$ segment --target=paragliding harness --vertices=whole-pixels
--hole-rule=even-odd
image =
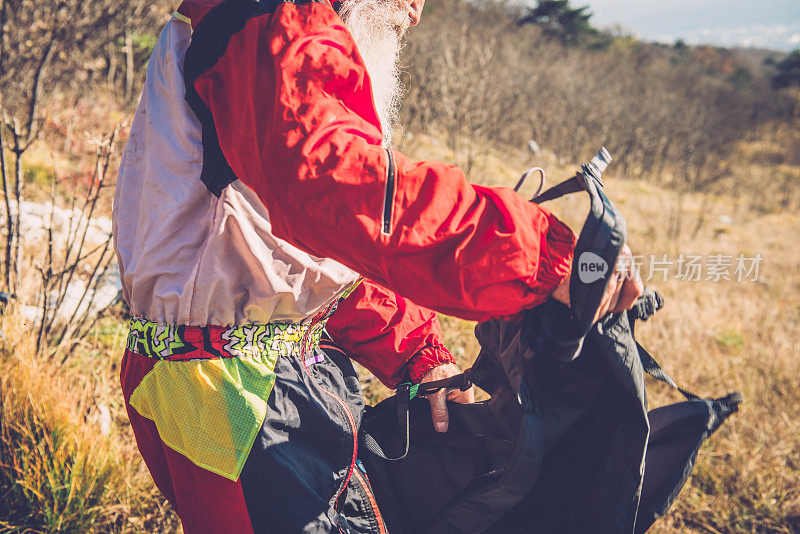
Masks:
[[[500,319],[479,323],[474,331],[482,349],[472,368],[457,376],[423,384],[400,384],[395,395],[366,410],[360,433],[360,456],[371,481],[389,533],[491,532],[495,533],[644,532],[670,507],[691,472],[701,444],[736,410],[742,399],[738,392],[718,399],[702,398],[676,385],[655,359],[634,340],[634,322],[647,319],[664,304],[660,295],[647,289],[631,311],[593,320],[627,234],[624,220],[604,193],[601,175],[611,158],[604,148],[572,178],[531,199],[538,204],[579,190],[589,193],[592,208],[577,242],[570,282],[571,309],[552,299],[514,320]],[[473,383],[491,395],[490,400],[473,404],[449,404],[449,430],[445,433],[434,432],[428,402],[420,396],[444,388],[467,390]],[[681,392],[687,401],[647,411],[643,372]]]

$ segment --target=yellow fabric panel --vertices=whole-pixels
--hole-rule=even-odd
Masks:
[[[181,361],[158,361],[131,395],[130,403],[142,416],[154,421],[163,442],[201,467],[235,481],[239,476],[266,414],[268,398],[275,380],[274,370],[277,354],[231,358]]]
[[[187,17],[176,11],[171,16],[183,22],[191,24],[191,20]]]

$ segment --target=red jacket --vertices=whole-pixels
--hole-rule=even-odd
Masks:
[[[415,162],[395,150],[384,148],[367,72],[354,43],[335,11],[326,1],[258,2],[250,0],[187,0],[179,10],[193,21],[194,33],[185,57],[186,99],[203,126],[203,183],[214,194],[237,179],[252,188],[267,208],[275,235],[314,255],[334,259],[368,278],[339,308],[327,325],[332,336],[384,382],[395,386],[406,368],[417,381],[432,367],[452,358],[443,346],[435,311],[475,321],[513,313],[542,303],[569,272],[575,239],[573,233],[549,212],[508,189],[470,185],[459,168],[435,162]]]

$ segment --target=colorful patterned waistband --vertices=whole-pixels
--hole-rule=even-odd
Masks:
[[[160,360],[178,361],[255,356],[296,356],[304,354],[318,344],[325,324],[325,320],[312,323],[301,323],[279,322],[264,324],[251,324],[227,327],[215,326],[193,326],[173,325],[158,323],[141,318],[133,318],[130,323],[130,330],[127,341],[127,349],[135,353]]]
[[[132,317],[127,342],[127,349],[137,354],[160,360],[183,361],[260,356],[302,356],[318,344],[328,318],[333,314],[339,301],[347,297],[362,282],[360,277],[333,302],[314,316],[298,323],[286,322],[275,322],[264,324],[249,324],[237,326],[193,326],[175,325],[153,322],[141,317]]]

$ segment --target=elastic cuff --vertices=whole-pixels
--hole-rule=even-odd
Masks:
[[[549,226],[545,241],[541,249],[540,261],[535,283],[535,292],[546,298],[570,275],[574,250],[577,240],[571,229],[552,214],[548,214]]]
[[[418,352],[407,361],[405,365],[407,378],[414,384],[420,383],[424,376],[434,368],[447,363],[455,363],[455,360],[450,352],[442,345],[437,347],[426,347]]]

